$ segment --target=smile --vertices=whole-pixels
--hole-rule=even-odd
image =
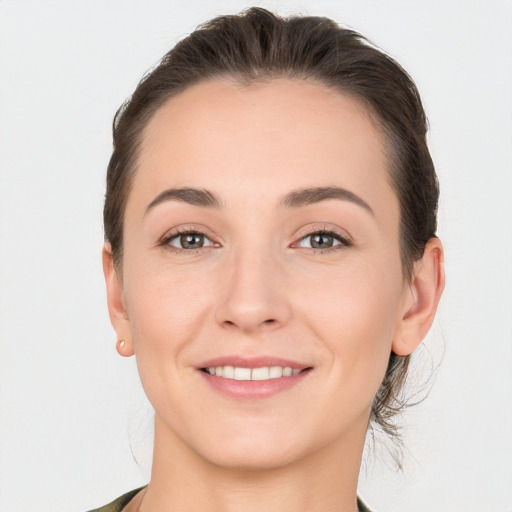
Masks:
[[[227,365],[229,366],[208,367],[201,369],[210,375],[230,379],[241,381],[263,381],[272,379],[276,379],[284,377],[289,377],[297,375],[301,370],[288,367],[276,366],[252,368],[242,367],[236,367]]]
[[[252,401],[266,398],[283,393],[297,386],[311,375],[313,367],[299,362],[280,358],[263,356],[257,357],[230,356],[220,357],[206,361],[196,368],[209,388],[213,391],[231,399]]]

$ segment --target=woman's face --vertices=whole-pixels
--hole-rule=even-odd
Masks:
[[[211,462],[226,467],[277,467],[336,446],[362,443],[374,397],[385,374],[393,340],[400,335],[400,323],[410,305],[411,294],[402,277],[399,248],[399,204],[388,178],[388,166],[382,139],[363,106],[351,97],[305,81],[277,80],[245,86],[220,80],[193,86],[160,107],[145,129],[137,169],[126,207],[122,280],[122,303],[127,315],[116,330],[133,345],[142,382],[156,413],[158,435]],[[206,368],[222,368],[223,375],[208,375]]]

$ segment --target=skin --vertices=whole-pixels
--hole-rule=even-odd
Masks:
[[[103,253],[110,316],[119,339],[126,340],[119,352],[126,357],[135,353],[143,386],[155,410],[155,449],[152,476],[147,492],[136,497],[125,510],[194,511],[356,511],[357,480],[371,404],[383,378],[391,349],[402,356],[413,352],[429,330],[444,285],[443,254],[439,240],[430,240],[409,284],[403,280],[399,248],[399,203],[389,181],[388,162],[382,136],[364,107],[351,97],[305,81],[277,80],[244,86],[223,79],[193,86],[164,104],[145,128],[136,174],[126,207],[122,270],[115,271],[108,243]],[[314,369],[295,387],[264,399],[240,400],[225,396],[208,386],[196,367],[204,360],[229,354],[278,356],[306,363]],[[297,207],[283,207],[282,198],[299,187],[341,187],[362,199],[372,211],[348,199],[329,199]],[[219,208],[198,206],[175,200],[162,201],[147,212],[148,205],[166,189],[181,187],[208,189],[222,200]],[[180,248],[180,238],[162,244],[164,238],[192,228],[205,234],[205,246],[194,250]],[[333,248],[313,249],[311,234],[324,229],[336,231]]]

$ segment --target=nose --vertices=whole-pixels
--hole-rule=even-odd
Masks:
[[[237,329],[245,333],[250,333],[275,329],[287,323],[291,316],[291,308],[285,280],[285,272],[278,256],[271,254],[263,248],[259,249],[254,247],[232,255],[226,262],[225,272],[221,280],[221,288],[220,299],[216,309],[216,320],[223,328]]]

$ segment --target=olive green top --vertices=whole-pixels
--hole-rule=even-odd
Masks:
[[[142,487],[131,491],[121,496],[112,502],[100,508],[95,509],[88,512],[121,512],[123,508],[127,505],[140,490],[145,487]]]
[[[114,501],[106,506],[89,511],[90,512],[120,512],[143,487],[142,488],[136,489],[125,494],[118,498]],[[371,512],[362,501],[358,496],[357,500],[358,508],[359,512]]]

